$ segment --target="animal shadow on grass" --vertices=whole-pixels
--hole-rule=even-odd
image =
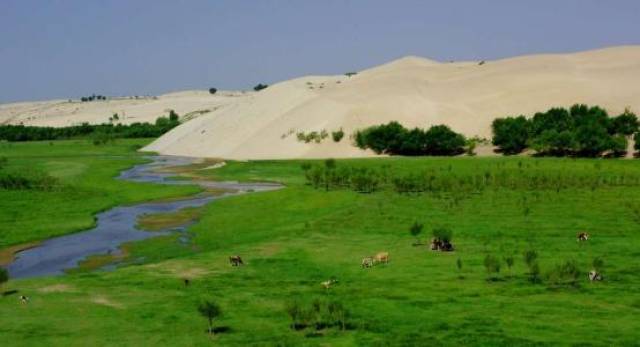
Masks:
[[[10,290],[2,292],[2,296],[4,296],[2,297],[12,295],[18,293],[18,290]]]
[[[231,327],[227,326],[221,326],[217,327],[214,327],[213,330],[214,335],[216,335],[222,333],[228,333],[232,331]],[[207,329],[204,330],[206,331],[204,332],[209,333],[209,330]]]

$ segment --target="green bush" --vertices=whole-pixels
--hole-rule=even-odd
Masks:
[[[521,152],[526,149],[529,138],[529,123],[523,115],[515,118],[497,118],[492,122],[493,138],[492,143],[496,146],[505,154],[516,154]]]
[[[209,88],[209,93],[213,95],[214,94],[216,94],[217,90],[218,89],[211,87],[213,88]]]
[[[484,261],[484,265],[488,275],[490,279],[495,279],[499,275],[501,268],[501,264],[498,258],[488,253],[485,257]]]
[[[579,280],[581,272],[576,262],[572,260],[568,260],[556,266],[548,275],[548,280],[551,285],[560,286],[576,286],[579,284]]]
[[[340,142],[341,140],[344,136],[344,131],[341,129],[337,130],[339,131],[334,131],[331,133],[333,141],[336,142]]]
[[[254,91],[260,91],[267,88],[269,86],[266,84],[259,83],[259,84],[253,87]]]
[[[388,124],[373,126],[357,131],[354,136],[356,145],[363,149],[370,149],[379,154],[402,155],[416,156],[419,155],[433,155],[437,156],[448,155],[455,155],[463,153],[466,143],[466,139],[460,134],[454,132],[448,127],[444,125],[439,125],[433,126],[426,131],[416,128],[409,130],[405,128],[397,122],[393,121]]]
[[[446,242],[451,242],[453,234],[453,231],[449,228],[441,226],[437,227],[435,227],[432,231],[432,233],[433,237],[441,241]]]
[[[596,157],[608,152],[615,156],[623,155],[626,151],[626,138],[638,131],[638,118],[628,109],[617,117],[610,117],[604,109],[597,106],[590,107],[586,105],[576,104],[568,110],[563,108],[552,108],[545,112],[536,113],[532,118],[528,119],[523,116],[502,118],[495,119],[492,124],[493,136],[493,142],[504,154],[517,154],[528,148],[534,149],[537,153],[542,155]]]

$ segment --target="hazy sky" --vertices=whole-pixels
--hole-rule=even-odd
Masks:
[[[445,0],[437,1],[363,0],[343,1],[321,0],[274,1],[222,0],[214,1],[110,0],[0,0],[0,102],[54,98],[75,98],[93,93],[108,95],[160,94],[169,91],[215,86],[220,89],[248,89],[260,82],[271,83],[306,74],[336,74],[371,67],[405,55],[418,55],[444,61],[453,60],[490,59],[533,53],[575,51],[624,44],[640,44],[640,0]]]

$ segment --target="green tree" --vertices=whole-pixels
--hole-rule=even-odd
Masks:
[[[625,112],[616,117],[612,118],[609,125],[609,134],[615,134],[629,136],[637,132],[640,124],[638,120],[637,116],[628,109],[626,109]]]
[[[218,89],[211,87],[213,88],[209,88],[209,93],[213,95],[214,94],[216,94],[217,90]]]
[[[215,302],[209,301],[202,301],[198,306],[198,312],[204,317],[208,320],[208,330],[210,335],[215,334],[213,327],[213,323],[214,319],[218,318],[222,313],[220,308]]]
[[[260,83],[257,85],[253,87],[254,91],[260,91],[269,87],[267,86],[269,85]]]
[[[418,245],[420,244],[419,235],[422,233],[423,229],[423,224],[419,223],[420,222],[415,221],[411,226],[409,230],[410,234],[417,239],[415,244]]]
[[[466,143],[466,140],[464,136],[453,131],[447,125],[436,125],[427,130],[424,135],[426,153],[432,155],[456,155],[464,152],[464,147]]]
[[[0,287],[6,282],[10,279],[9,278],[8,271],[5,269],[1,267],[0,268]]]
[[[493,138],[492,143],[500,149],[505,154],[516,154],[522,152],[527,146],[529,138],[529,124],[527,120],[523,115],[518,117],[500,118],[495,119],[492,124]]]

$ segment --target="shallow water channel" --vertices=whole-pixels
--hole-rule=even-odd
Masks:
[[[194,158],[163,156],[150,156],[151,163],[138,165],[122,172],[117,179],[139,182],[149,182],[158,184],[187,185],[197,184],[205,188],[214,188],[234,191],[216,196],[201,193],[184,199],[173,201],[150,202],[127,206],[119,206],[96,215],[96,227],[89,230],[49,239],[35,247],[17,253],[14,260],[7,268],[11,278],[20,278],[62,275],[67,270],[75,268],[83,260],[92,255],[119,254],[119,247],[124,243],[146,239],[183,231],[191,222],[176,228],[158,231],[144,231],[136,228],[138,217],[146,214],[169,213],[189,207],[200,207],[214,200],[231,195],[279,189],[280,185],[272,183],[248,183],[180,180],[171,179],[174,173],[159,171],[165,168],[193,164],[198,160]]]

